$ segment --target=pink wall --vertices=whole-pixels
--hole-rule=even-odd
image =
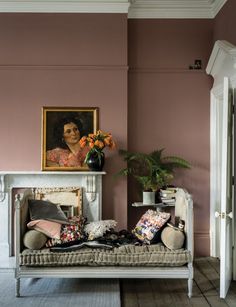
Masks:
[[[41,170],[41,106],[97,106],[100,110],[100,127],[113,133],[119,148],[127,148],[127,141],[129,150],[150,151],[164,146],[166,154],[177,154],[187,159],[192,163],[193,169],[176,173],[176,184],[187,188],[193,196],[195,216],[195,248],[197,255],[209,255],[209,132],[210,120],[209,97],[212,80],[204,73],[213,45],[213,37],[236,42],[233,25],[234,0],[229,0],[221,12],[217,15],[216,20],[128,20],[126,14],[0,14],[0,82],[1,86],[0,129],[1,142],[0,153],[0,170]],[[104,199],[103,218],[115,218],[119,223],[120,229],[127,226],[127,188],[125,178],[115,181],[112,176],[123,164],[117,152],[106,152],[106,170],[107,174],[104,178]],[[130,181],[128,208],[129,226],[134,225],[142,213],[142,209],[131,208],[131,202],[138,199],[137,191]],[[188,67],[196,59],[201,59],[203,63],[203,71],[189,71]],[[129,76],[127,81],[127,61],[130,67]]]
[[[236,22],[235,14],[236,10],[236,1],[234,0],[228,0],[221,10],[217,15],[214,21],[214,41],[219,40],[225,40],[231,43],[232,44],[236,45],[236,30],[235,32]]]
[[[127,147],[127,16],[122,14],[7,14],[0,14],[0,82],[1,86],[0,97],[1,102],[0,123],[1,146],[0,151],[0,170],[41,170],[41,106],[95,106],[100,108],[100,128],[112,132],[119,146]],[[118,171],[123,163],[116,152],[106,152],[107,158],[105,168],[107,174],[104,179],[104,197],[103,218],[115,218],[119,223],[120,228],[126,227],[127,221],[127,188],[125,180],[117,182],[113,180],[112,174]]]
[[[165,148],[165,154],[182,156],[192,163],[192,170],[176,172],[177,176],[175,183],[179,186],[185,187],[193,196],[195,217],[195,249],[197,255],[209,255],[209,183],[210,153],[209,140],[210,118],[210,89],[212,85],[212,79],[205,74],[205,67],[208,61],[212,47],[213,29],[213,21],[209,20],[129,20],[129,63],[130,67],[129,80],[129,99],[128,146],[130,150],[149,152],[156,149]],[[131,181],[129,184],[129,207],[128,219],[132,227],[144,210],[131,207],[131,203],[140,197]],[[194,63],[194,59],[201,59],[203,63],[203,70],[199,71],[188,70],[189,65]]]

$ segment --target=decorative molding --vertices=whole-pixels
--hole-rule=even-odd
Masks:
[[[128,71],[128,66],[122,65],[72,65],[6,65],[1,65],[0,63],[0,70],[50,70],[101,70],[124,71]]]
[[[236,46],[233,45],[226,41],[222,40],[219,40],[215,42],[215,43],[210,57],[206,68],[206,72],[214,78],[214,84],[213,89],[217,92],[219,91],[217,87],[221,84],[222,87],[223,81],[223,77],[227,76],[227,77],[235,79],[236,69]]]
[[[129,12],[129,18],[212,18],[211,9],[210,11],[211,6],[207,0],[195,0],[191,1],[187,0],[177,1],[171,0],[173,1],[153,0],[136,0],[131,6]]]
[[[177,69],[179,68],[173,69],[164,68],[150,67],[134,68],[130,67],[132,68],[129,68],[129,73],[152,73],[156,74],[161,73],[161,74],[165,73],[169,74],[170,73],[190,73],[204,73],[205,75],[205,71],[201,69],[202,70],[186,69]]]
[[[0,0],[0,12],[13,13],[11,12],[20,13],[123,13],[128,14],[128,18],[214,18],[226,2],[228,0],[150,0],[72,0],[68,1],[64,0],[31,0],[27,1],[15,0],[10,0],[6,1]]]
[[[96,198],[96,180],[95,176],[86,176],[86,197],[88,201],[89,202],[93,202]]]
[[[2,174],[0,176],[0,202],[3,202],[5,198],[5,187],[4,176],[6,175]]]
[[[217,0],[213,2],[212,6],[212,10],[213,18],[215,17],[227,1],[228,0]]]
[[[127,13],[130,5],[129,0],[75,0],[65,1],[53,0],[49,1],[45,0],[33,0],[25,1],[17,0],[13,1],[13,0],[4,1],[0,0],[0,12],[31,13]]]
[[[227,54],[232,54],[230,53],[236,54],[235,50],[234,49],[235,46],[226,41],[221,41],[219,40],[215,42],[212,52],[207,65],[206,70],[207,74],[211,74],[214,78],[215,71],[218,70],[220,68],[217,66],[221,66]]]
[[[43,175],[41,176],[48,175],[57,175],[63,177],[65,176],[63,175],[81,176],[79,177],[86,175],[93,175],[95,176],[104,175],[107,173],[104,171],[9,171],[5,170],[7,171],[0,171],[0,175]]]
[[[95,177],[107,174],[104,172],[88,172],[90,171],[72,172],[66,171],[61,172],[51,171],[53,172],[45,171],[44,172],[38,171],[0,171],[0,206],[5,200],[5,194],[9,191],[9,187],[13,187],[17,188],[24,186],[31,187],[50,188],[53,186],[56,190],[58,187],[61,188],[60,184],[55,184],[58,182],[63,182],[65,177],[70,178],[74,184],[74,178],[79,181],[83,178],[94,178],[92,183],[96,184],[96,180]],[[42,186],[36,181],[41,181]],[[89,189],[85,184],[86,190]],[[8,182],[10,177],[10,183]],[[71,184],[70,187],[74,187]],[[86,183],[87,185],[87,180]]]
[[[128,18],[197,18],[210,19],[214,18],[223,6],[227,0],[173,0],[133,0],[129,10]]]

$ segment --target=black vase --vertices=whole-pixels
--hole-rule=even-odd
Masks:
[[[98,152],[93,152],[95,153],[90,154],[90,156],[87,160],[86,162],[88,166],[91,171],[102,171],[105,161],[105,156],[103,152],[97,153]]]

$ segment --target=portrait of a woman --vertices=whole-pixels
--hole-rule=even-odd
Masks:
[[[79,112],[61,112],[57,111],[54,113],[49,112],[45,114],[45,121],[47,121],[47,130],[44,134],[45,136],[45,140],[44,165],[43,169],[67,169],[65,168],[78,170],[83,169],[87,169],[87,166],[84,162],[86,155],[89,150],[88,146],[81,148],[79,142],[82,136],[86,135],[88,131],[92,133],[96,127],[92,127],[94,122],[91,112],[87,114]],[[91,123],[85,122],[85,118],[88,121],[90,118]]]
[[[79,141],[81,137],[81,133],[82,129],[80,124],[75,119],[71,118],[66,118],[61,120],[59,124],[55,127],[55,131],[54,135],[58,142],[58,146],[54,149],[48,150],[46,156],[47,166],[53,166],[76,167],[83,167],[85,157],[89,149],[87,147],[83,148],[80,147]]]

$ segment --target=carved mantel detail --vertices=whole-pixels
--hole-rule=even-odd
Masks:
[[[3,202],[5,198],[5,187],[4,178],[4,174],[1,174],[0,177],[0,202]]]
[[[4,202],[6,194],[9,190],[9,189],[21,187],[54,187],[61,186],[65,186],[66,182],[66,178],[70,178],[70,182],[73,177],[77,179],[72,181],[84,188],[88,202],[93,202],[96,198],[96,193],[99,192],[97,186],[98,185],[97,178],[106,173],[104,172],[19,172],[5,172],[0,172],[0,203]],[[69,181],[67,185],[70,185]],[[62,179],[65,178],[65,180]]]

